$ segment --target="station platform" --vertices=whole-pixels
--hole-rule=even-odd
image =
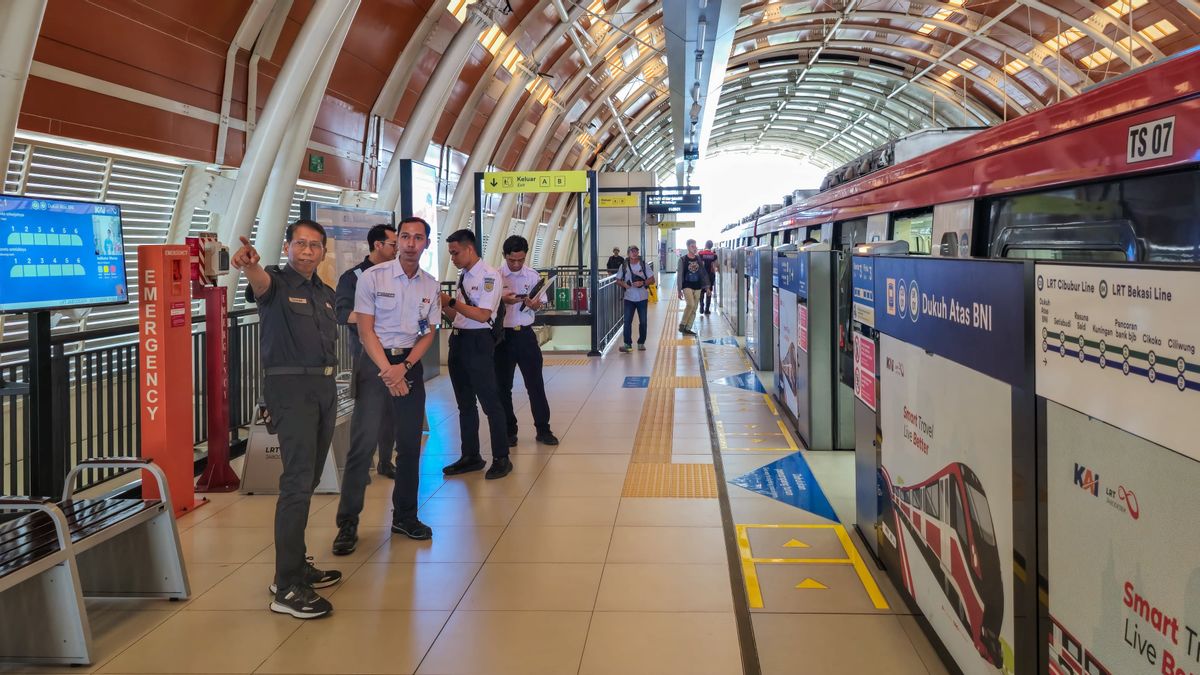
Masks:
[[[429,432],[422,458],[420,517],[435,530],[432,541],[416,542],[389,534],[391,481],[374,477],[368,491],[358,550],[345,558],[331,555],[336,495],[314,496],[308,531],[309,550],[318,567],[340,569],[346,580],[322,591],[336,608],[329,618],[305,622],[268,612],[275,496],[209,495],[213,502],[178,520],[194,597],[186,602],[104,600],[87,602],[99,656],[90,669],[68,668],[67,673],[238,673],[607,674],[860,673],[933,674],[946,672],[920,628],[853,533],[853,455],[802,451],[769,396],[769,373],[755,372],[718,312],[697,318],[697,338],[681,338],[677,330],[681,308],[668,288],[651,308],[647,351],[622,354],[613,349],[603,357],[547,356],[544,375],[559,447],[536,445],[524,391],[514,391],[522,432],[513,453],[514,473],[502,480],[485,482],[482,472],[444,479],[440,469],[458,456],[457,412],[448,376],[428,383]],[[789,473],[807,495],[764,494],[762,478]]]

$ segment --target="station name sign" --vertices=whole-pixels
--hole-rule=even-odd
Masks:
[[[696,213],[700,213],[702,202],[700,192],[663,192],[655,193],[651,192],[646,194],[647,200],[647,212],[651,214]]]

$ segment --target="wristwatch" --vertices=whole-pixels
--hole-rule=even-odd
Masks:
[[[406,368],[406,371],[411,369],[412,368],[414,364],[413,363],[406,360],[402,362]]]

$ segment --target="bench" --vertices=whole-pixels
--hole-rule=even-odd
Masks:
[[[147,458],[86,459],[68,473],[62,500],[0,497],[0,515],[16,516],[0,522],[0,626],[0,662],[71,664],[91,664],[93,652],[91,633],[83,597],[115,597],[187,599],[190,591],[165,474]],[[140,468],[155,477],[161,499],[120,498],[113,493],[94,499],[75,499],[73,493],[74,480],[83,469]]]

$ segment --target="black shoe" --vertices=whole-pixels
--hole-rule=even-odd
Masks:
[[[377,473],[382,476],[392,479],[395,479],[395,467],[391,462],[379,461],[377,468]]]
[[[513,466],[509,458],[502,458],[494,459],[491,466],[487,471],[485,475],[485,479],[492,480],[502,478],[511,473]]]
[[[549,431],[547,431],[538,433],[535,440],[539,443],[547,445],[558,445],[559,441],[555,435]]]
[[[343,576],[341,572],[336,570],[330,570],[324,571],[316,568],[312,563],[312,556],[306,558],[304,573],[304,584],[312,588],[323,588],[335,585],[341,581]],[[278,589],[276,584],[272,583],[269,588],[271,594],[278,594]]]
[[[351,523],[347,523],[340,526],[337,534],[333,542],[332,551],[334,555],[342,556],[351,554],[355,551],[357,544],[357,526]]]
[[[513,434],[508,436],[508,443],[509,447],[515,447],[518,443],[518,439],[517,435]]]
[[[681,331],[683,335],[688,336],[696,336],[697,334],[696,332],[689,329],[682,329]]]
[[[460,459],[442,469],[445,475],[456,475],[481,470],[485,468],[486,464],[480,457],[461,457]]]
[[[322,617],[331,613],[333,609],[330,602],[315,592],[312,587],[302,584],[296,584],[281,592],[276,592],[274,600],[270,603],[269,608],[273,612],[290,615],[300,619],[313,619]]]
[[[414,540],[428,540],[432,538],[432,529],[417,519],[413,517],[411,520],[395,523],[391,526],[392,533],[402,534]]]

